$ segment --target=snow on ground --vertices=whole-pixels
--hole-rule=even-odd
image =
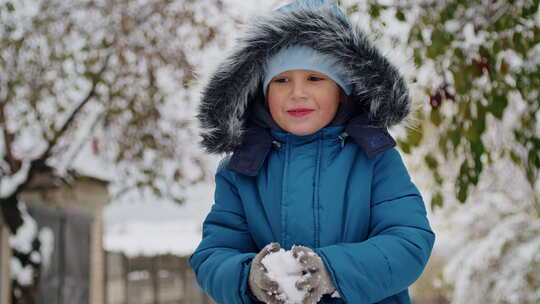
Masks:
[[[132,201],[126,200],[113,203],[106,207],[104,213],[105,228],[104,245],[106,250],[111,251],[122,252],[129,256],[135,256],[142,255],[147,256],[170,253],[182,256],[190,255],[196,248],[201,239],[202,231],[202,223],[213,202],[214,184],[201,184],[188,189],[186,202],[181,205],[166,201]]]
[[[154,220],[134,220],[107,226],[105,238],[105,248],[109,251],[122,252],[128,256],[132,257],[137,256],[150,256],[162,254],[175,254],[181,256],[186,256],[192,253],[201,239],[198,220],[182,218],[184,219],[162,221]]]

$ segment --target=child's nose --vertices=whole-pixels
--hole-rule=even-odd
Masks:
[[[292,93],[292,97],[295,98],[300,98],[307,97],[307,95],[306,84],[300,81],[294,81],[293,84]]]

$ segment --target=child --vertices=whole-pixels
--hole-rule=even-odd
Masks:
[[[405,82],[396,69],[372,45],[336,6],[321,0],[304,0],[289,5],[252,24],[236,50],[218,69],[205,89],[198,115],[203,129],[203,146],[211,153],[233,153],[221,162],[216,173],[215,202],[203,225],[203,240],[189,260],[199,284],[217,303],[286,303],[278,283],[270,279],[261,261],[268,254],[280,249],[291,250],[307,273],[294,285],[307,294],[302,303],[411,303],[407,289],[420,275],[428,260],[434,241],[421,195],[411,180],[387,128],[406,119],[410,111],[410,100]]]

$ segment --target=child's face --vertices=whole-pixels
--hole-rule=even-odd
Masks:
[[[283,129],[296,135],[306,135],[311,134],[326,126],[333,120],[343,95],[339,86],[330,78],[322,73],[306,70],[289,70],[274,77],[269,83],[267,95],[267,100],[271,115],[275,122]]]

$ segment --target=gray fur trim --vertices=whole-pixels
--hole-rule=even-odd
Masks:
[[[241,144],[247,118],[245,115],[250,103],[257,94],[264,75],[265,60],[284,47],[295,44],[302,44],[310,46],[323,53],[337,57],[349,71],[352,90],[350,97],[358,106],[369,110],[369,116],[373,127],[382,127],[387,128],[397,124],[407,117],[412,106],[405,80],[399,72],[374,46],[361,29],[340,17],[328,5],[315,8],[298,8],[285,14],[274,12],[253,22],[247,29],[244,37],[239,40],[232,54],[220,64],[204,89],[197,117],[200,122],[202,139],[201,144],[208,153],[222,153],[231,152]]]

